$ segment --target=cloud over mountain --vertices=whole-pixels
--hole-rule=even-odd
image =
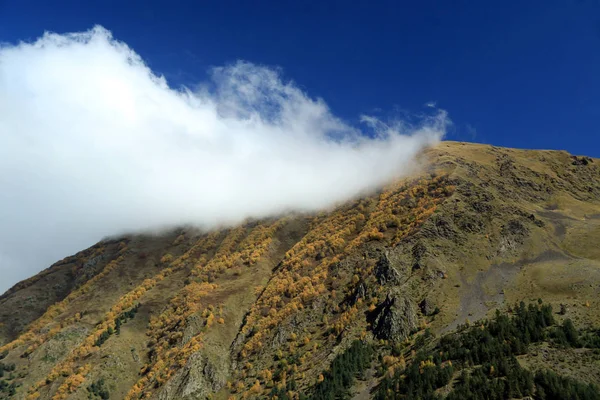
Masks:
[[[291,82],[285,81],[276,70],[244,62],[213,69],[211,82],[199,82],[198,89],[172,89],[163,77],[154,74],[135,52],[100,26],[89,31],[64,35],[48,33],[34,42],[0,46],[0,255],[1,293],[10,285],[106,235],[186,224],[208,227],[239,222],[248,217],[263,217],[291,210],[310,211],[328,207],[386,183],[411,169],[417,151],[442,139],[448,121],[445,113],[438,110],[415,125],[399,121],[391,124],[363,116],[364,130],[357,129],[333,115],[323,100],[311,98]]]

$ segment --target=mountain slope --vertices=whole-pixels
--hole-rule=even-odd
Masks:
[[[404,343],[408,363],[424,334],[443,335],[500,310],[505,311],[521,300],[528,302],[541,298],[557,312],[557,324],[567,317],[580,329],[600,326],[600,253],[596,244],[600,235],[600,161],[553,151],[526,151],[463,143],[444,142],[421,155],[422,173],[390,185],[380,192],[314,216],[291,215],[207,233],[188,228],[156,236],[136,236],[104,241],[15,286],[0,298],[0,352],[5,352],[4,364],[16,366],[7,384],[14,384],[13,398],[74,398],[157,398],[295,397],[313,393],[334,359],[360,339],[375,346],[376,354],[390,357],[394,343]],[[570,359],[576,350],[559,349],[540,341],[545,356],[524,353],[519,362],[532,369],[561,367],[547,360]],[[598,357],[591,353],[588,360],[570,369],[570,376],[585,381],[600,376]],[[374,364],[354,390],[365,399],[382,379]]]

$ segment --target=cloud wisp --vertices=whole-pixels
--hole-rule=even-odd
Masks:
[[[290,211],[311,211],[328,207],[379,186],[411,170],[416,152],[441,140],[448,122],[445,112],[437,111],[416,125],[399,122],[389,124],[363,115],[364,130],[357,129],[333,115],[323,100],[311,98],[292,83],[283,80],[278,71],[242,61],[212,70],[210,82],[199,82],[198,89],[172,89],[163,77],[156,75],[133,50],[99,26],[89,31],[64,35],[48,33],[34,42],[0,46],[0,269],[0,291],[107,235],[188,224],[208,228]]]

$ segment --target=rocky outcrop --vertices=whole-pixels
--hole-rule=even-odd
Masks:
[[[412,333],[417,327],[418,319],[415,307],[412,301],[408,298],[399,294],[388,294],[384,302],[379,305],[369,316],[374,335],[379,339],[398,341],[402,341]]]
[[[383,254],[380,258],[375,268],[375,274],[377,279],[380,284],[384,285],[388,283],[398,285],[401,281],[401,276],[397,269],[393,267],[389,257],[387,254]]]
[[[485,222],[479,213],[463,211],[458,212],[454,213],[453,218],[455,223],[458,228],[464,232],[474,234],[483,232],[485,228]]]
[[[195,353],[190,358],[185,366],[175,374],[159,392],[155,398],[161,400],[184,399],[202,399],[219,390],[225,385],[229,372],[228,367],[225,362],[213,362],[206,356],[200,353]]]
[[[521,221],[515,219],[510,221],[502,227],[502,234],[508,236],[512,236],[522,241],[522,238],[526,236],[530,231],[525,227]]]
[[[75,281],[75,285],[79,286],[96,275],[104,268],[107,263],[114,255],[107,252],[101,252],[100,254],[91,256],[83,263],[82,267],[78,270],[77,275]]]
[[[364,299],[366,296],[367,292],[367,288],[365,282],[360,282],[356,287],[350,294],[345,301],[345,302],[351,306],[353,306],[357,303],[360,298]]]
[[[572,160],[572,165],[577,166],[586,166],[591,163],[593,163],[593,159],[588,157],[582,157],[572,156],[573,162]]]
[[[423,315],[428,316],[436,314],[439,311],[435,304],[430,300],[430,299],[426,298],[419,303],[419,307]]]
[[[529,230],[519,219],[512,219],[502,226],[497,255],[506,256],[507,254],[515,252],[520,246],[524,244],[526,238],[529,234]]]
[[[423,258],[427,251],[427,249],[425,245],[424,245],[422,241],[418,241],[412,248],[411,253],[412,251],[413,261],[413,270],[416,269],[420,269],[421,267],[421,262]]]
[[[448,217],[443,215],[438,214],[432,216],[423,226],[420,233],[423,237],[430,238],[440,238],[452,240],[457,240],[457,231],[452,220]]]

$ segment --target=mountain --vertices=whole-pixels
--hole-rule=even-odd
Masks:
[[[315,215],[294,214],[209,232],[186,227],[158,235],[135,235],[108,239],[60,261],[30,279],[20,282],[0,297],[0,398],[31,399],[110,399],[345,398],[599,398],[600,357],[600,160],[556,151],[517,150],[476,144],[443,142],[419,156],[420,172],[368,196]]]

